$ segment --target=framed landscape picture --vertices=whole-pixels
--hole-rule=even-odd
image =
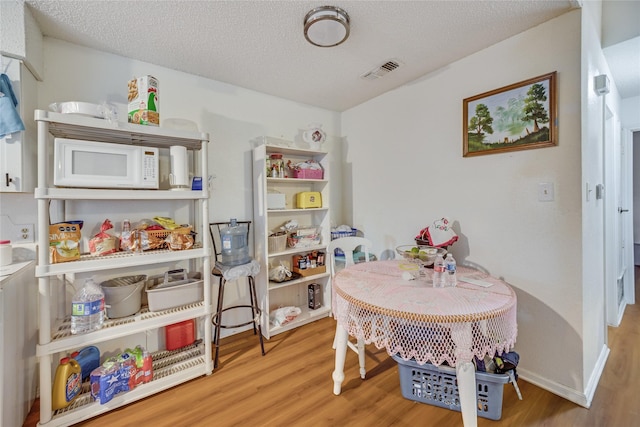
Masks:
[[[463,156],[466,157],[553,146],[558,145],[557,137],[556,72],[547,74],[468,98],[463,100]]]

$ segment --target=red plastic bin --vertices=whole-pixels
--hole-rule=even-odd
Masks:
[[[170,351],[193,344],[195,341],[195,319],[190,319],[185,321],[165,326],[165,341],[166,349]]]

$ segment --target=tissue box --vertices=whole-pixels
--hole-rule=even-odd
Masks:
[[[281,210],[286,208],[285,194],[281,193],[267,193],[267,210]]]

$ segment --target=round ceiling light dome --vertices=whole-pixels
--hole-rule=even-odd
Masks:
[[[304,33],[305,37],[311,44],[321,47],[330,47],[339,45],[347,39],[350,29],[348,14],[343,10],[337,7],[331,6],[323,6],[314,9],[307,13],[304,20]]]

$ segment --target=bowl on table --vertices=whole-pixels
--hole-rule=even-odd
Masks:
[[[447,249],[424,245],[404,245],[396,247],[396,250],[398,254],[408,261],[427,267],[432,267],[438,254],[445,256],[447,252]]]

